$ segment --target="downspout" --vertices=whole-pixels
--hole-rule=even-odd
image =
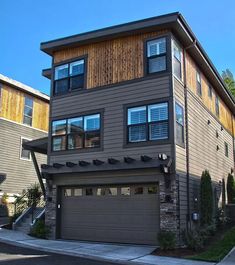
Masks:
[[[190,182],[189,165],[189,136],[188,113],[188,97],[187,84],[187,80],[186,75],[187,77],[186,64],[186,50],[187,50],[195,46],[196,45],[196,41],[193,41],[190,45],[183,49],[183,63],[184,83],[184,93],[185,113],[185,125],[186,137],[185,141],[186,157],[186,168],[187,188],[187,230],[188,232],[191,228],[190,208],[190,189],[189,191],[190,186]]]

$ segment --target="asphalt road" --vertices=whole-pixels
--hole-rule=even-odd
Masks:
[[[90,260],[82,258],[63,255],[56,254],[29,249],[10,245],[4,243],[0,243],[0,265],[114,265],[115,263],[106,262],[102,261],[98,261]]]

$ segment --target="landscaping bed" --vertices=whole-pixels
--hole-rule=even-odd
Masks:
[[[218,262],[222,260],[229,252],[235,245],[235,226],[231,227],[232,226],[228,226],[217,230],[217,231],[213,236],[208,239],[205,245],[202,249],[196,251],[188,248],[178,248],[170,250],[167,250],[157,249],[151,254],[154,255],[161,256],[165,256],[181,258],[185,258],[189,259],[206,261],[211,262]]]

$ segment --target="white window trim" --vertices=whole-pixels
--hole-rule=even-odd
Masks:
[[[28,159],[21,157],[22,149],[22,144],[23,140],[31,141],[33,140],[26,137],[22,137],[21,135],[20,140],[20,151],[19,156],[20,160],[27,161],[32,161],[31,154],[30,155],[30,159]]]

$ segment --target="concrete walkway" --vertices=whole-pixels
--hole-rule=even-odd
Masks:
[[[220,265],[235,265],[235,246],[230,252],[219,264]]]
[[[74,256],[83,257],[91,259],[111,261],[121,264],[135,264],[172,265],[212,265],[215,263],[210,263],[197,261],[193,261],[182,259],[163,257],[150,255],[155,248],[156,247],[151,246],[135,245],[126,245],[106,243],[93,243],[73,241],[55,240],[51,240],[37,239],[24,234],[22,232],[9,230],[0,228],[0,241],[18,246],[31,248],[44,251]]]

